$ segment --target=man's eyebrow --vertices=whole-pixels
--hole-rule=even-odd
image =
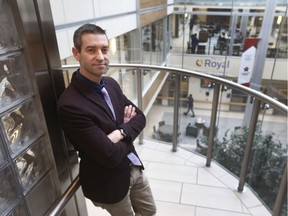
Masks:
[[[92,45],[87,45],[86,48],[93,48],[98,47],[105,48],[109,48],[109,45],[105,46],[107,45],[102,46]]]
[[[85,47],[87,48],[92,48],[96,47],[92,45],[88,45],[88,46]]]

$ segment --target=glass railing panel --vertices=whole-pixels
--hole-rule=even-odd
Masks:
[[[268,105],[263,103],[261,106],[253,141],[251,153],[249,160],[249,165],[247,169],[247,174],[246,183],[267,207],[271,211],[273,211],[274,204],[287,162],[287,117],[279,110],[272,108]],[[243,161],[250,128],[250,122],[252,111],[246,111],[247,107],[252,106],[253,102],[248,95],[235,90],[233,90],[231,96],[236,101],[238,96],[241,95],[242,101],[225,104],[222,99],[218,107],[217,122],[215,130],[216,132],[213,147],[213,160],[221,165],[237,177],[240,178],[241,169],[243,169]],[[207,155],[209,129],[205,128],[206,121],[196,139],[197,144],[196,151],[205,156]],[[286,203],[283,208],[283,212],[287,213]],[[224,90],[221,94],[225,94]]]
[[[166,104],[167,100],[168,99],[158,99],[158,102],[153,105],[146,116],[146,126],[144,130],[144,138],[147,139],[158,141],[169,144],[172,148],[173,126],[173,106]]]
[[[180,135],[178,140],[180,147],[193,151],[197,151],[197,141],[200,137],[204,136],[204,128],[209,127],[211,114],[213,95],[213,90],[212,85],[210,86],[207,85],[203,86],[203,80],[195,77],[188,77],[187,82],[188,80],[187,87],[185,85],[184,79],[182,79],[182,85],[180,85],[180,98],[179,109]]]
[[[107,74],[107,76],[109,76],[113,78],[118,82],[121,87],[123,92],[130,100],[134,102],[137,101],[137,88],[136,90],[137,82],[137,69],[131,68],[110,68]]]
[[[194,105],[195,118],[191,118],[191,114],[187,117],[191,119],[188,123],[184,121],[186,117],[182,117],[185,128],[185,136],[183,136],[180,145],[182,147],[190,150],[195,151],[206,156],[208,145],[208,140],[209,134],[213,125],[211,125],[211,119],[213,108],[217,113],[216,123],[214,131],[215,140],[222,139],[226,136],[227,133],[235,128],[241,127],[245,109],[246,101],[242,94],[242,101],[234,102],[239,95],[234,91],[225,87],[221,87],[218,105],[218,107],[213,106],[213,100],[215,92],[213,83],[207,80],[206,79],[207,85],[203,85],[203,79],[199,79],[202,84],[201,92],[197,94],[194,93],[195,102]],[[187,141],[192,140],[192,146],[187,145]]]
[[[287,115],[275,108],[271,108],[267,105],[263,105],[262,110],[260,114],[251,154],[250,165],[248,169],[247,182],[248,184],[253,190],[263,201],[272,212],[274,206],[284,172],[287,165]],[[285,202],[282,211],[282,216],[287,215],[287,202]],[[286,198],[287,200],[287,193]]]
[[[168,72],[162,71],[156,81],[158,86],[153,86],[154,90],[153,92],[146,92],[149,94],[155,93],[160,85],[163,85],[161,89],[157,95],[154,102],[146,116],[146,126],[144,130],[144,137],[148,139],[152,139],[163,142],[168,143],[171,145],[173,136],[173,128],[174,120],[173,122],[174,108],[173,106],[175,101],[174,97],[175,95],[175,83],[174,74]],[[161,83],[162,79],[166,79],[164,83]],[[146,100],[149,100],[148,96]],[[149,98],[151,99],[153,95]]]

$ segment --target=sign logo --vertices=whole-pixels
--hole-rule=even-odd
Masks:
[[[225,61],[227,62],[220,61],[217,61],[209,59],[204,59],[204,63],[202,59],[198,59],[197,61],[196,59],[196,64],[198,67],[202,67],[202,66],[215,69],[220,70],[218,69],[225,68],[229,68],[230,64],[230,60]]]
[[[200,67],[203,65],[203,61],[198,59],[197,61],[196,59],[196,64],[199,68]]]

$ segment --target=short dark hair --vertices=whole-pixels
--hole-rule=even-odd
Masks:
[[[89,24],[89,23],[81,26],[76,30],[75,31],[73,36],[73,40],[74,46],[80,53],[81,51],[82,42],[81,38],[83,34],[89,33],[98,34],[102,34],[106,36],[108,41],[108,38],[106,34],[106,31],[104,30],[100,27],[94,24]]]

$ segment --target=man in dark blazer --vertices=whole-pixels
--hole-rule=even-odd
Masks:
[[[85,24],[76,30],[73,37],[74,45],[72,51],[75,58],[80,64],[80,68],[73,75],[70,84],[60,97],[57,108],[59,121],[66,136],[78,152],[81,159],[80,166],[80,181],[84,195],[92,201],[94,205],[99,206],[105,209],[112,215],[122,216],[135,215],[151,216],[156,214],[156,207],[147,178],[143,172],[144,167],[137,154],[134,147],[133,142],[143,129],[146,123],[146,119],[142,111],[133,104],[123,93],[117,82],[113,79],[106,76],[101,76],[108,70],[109,62],[109,55],[108,57],[109,46],[108,39],[104,30],[98,26],[91,24]],[[102,91],[105,88],[109,95],[107,99]],[[111,99],[112,108],[108,107]]]

